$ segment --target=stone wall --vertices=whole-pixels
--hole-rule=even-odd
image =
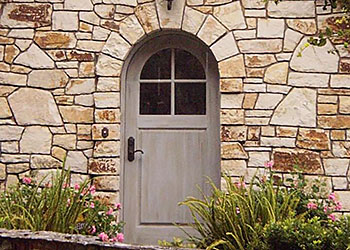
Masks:
[[[336,15],[338,10],[324,9],[322,0],[312,1],[284,1],[276,6],[272,1],[267,4],[260,0],[174,0],[171,12],[166,9],[167,1],[161,0],[1,0],[0,25],[0,176],[2,189],[16,182],[24,175],[30,174],[39,179],[60,165],[66,156],[66,166],[71,167],[73,184],[89,176],[95,176],[94,181],[100,196],[107,197],[113,201],[118,200],[120,164],[120,91],[124,83],[120,82],[121,69],[128,53],[133,45],[151,33],[164,29],[175,29],[194,34],[208,45],[217,59],[220,73],[221,109],[222,170],[234,176],[246,175],[247,180],[270,159],[275,161],[275,170],[280,171],[283,178],[297,161],[308,175],[322,175],[333,190],[337,191],[344,203],[344,209],[350,212],[350,195],[348,178],[350,157],[350,51],[330,41],[322,48],[305,45],[308,38],[327,25],[331,16]],[[110,129],[106,139],[100,134],[103,127]]]

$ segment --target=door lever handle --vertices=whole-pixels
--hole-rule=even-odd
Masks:
[[[136,150],[135,149],[135,139],[133,137],[129,137],[128,140],[128,161],[132,162],[133,160],[134,162],[135,157],[135,153],[136,153],[140,152],[138,153],[144,154],[144,151],[140,149]]]

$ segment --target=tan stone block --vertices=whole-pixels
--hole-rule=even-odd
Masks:
[[[135,10],[135,14],[140,22],[146,33],[149,33],[156,30],[159,30],[159,23],[157,15],[157,12],[154,3],[145,3],[147,4],[138,5]],[[185,10],[184,23],[184,27],[185,25],[186,21],[186,12]],[[195,18],[195,15],[191,17]],[[188,10],[188,8],[185,9]]]
[[[247,27],[240,2],[236,1],[225,5],[217,6],[219,7],[214,7],[214,10],[213,15],[221,22],[226,26],[228,30],[240,29],[244,29]]]
[[[345,176],[347,175],[347,171],[349,166],[349,159],[344,159],[335,158],[331,159],[323,159],[324,166],[326,175]]]
[[[316,33],[317,32],[317,28],[315,19],[290,19],[288,20],[287,21],[287,25],[292,29],[300,32],[307,35],[312,35]]]
[[[221,157],[224,159],[248,159],[248,155],[240,143],[222,143],[221,146]]]
[[[342,204],[342,210],[349,211],[350,209],[350,191],[338,191],[336,192],[335,192]]]
[[[30,162],[31,160],[31,168],[34,169],[47,169],[52,168],[54,169],[63,167],[62,166],[62,162],[48,155],[31,155]]]
[[[68,151],[65,167],[66,169],[70,169],[72,172],[87,173],[87,165],[88,161],[85,155],[80,151]]]
[[[259,127],[252,126],[248,127],[248,140],[255,141],[259,141],[261,132],[261,128]]]
[[[95,105],[97,108],[116,108],[120,107],[120,93],[94,93],[94,97]]]
[[[273,126],[264,126],[262,127],[261,128],[261,135],[264,136],[276,136],[275,127]]]
[[[336,104],[338,101],[338,97],[336,96],[320,95],[318,95],[318,103],[329,103]]]
[[[242,92],[243,90],[243,83],[242,79],[238,78],[233,78],[231,79],[220,79],[220,91],[223,92]]]
[[[310,17],[315,17],[315,2],[313,1],[304,1],[300,2],[292,1],[284,1],[278,4],[277,4],[273,1],[269,1],[267,7],[268,15],[271,17],[280,17],[284,18],[288,17],[292,18],[305,17],[303,18]]]
[[[350,96],[340,96],[339,99],[339,112],[342,114],[350,114]]]
[[[167,2],[160,0],[155,0],[159,19],[160,25],[161,28],[180,29],[181,27],[181,23],[184,11],[186,1],[184,0],[173,1],[172,8],[171,12],[167,10]]]
[[[285,84],[287,83],[288,73],[288,62],[280,62],[282,63],[277,63],[272,65],[267,68],[265,74],[264,78],[264,82],[270,83],[281,84]]]
[[[3,180],[6,178],[6,165],[1,163],[0,164],[0,179]]]
[[[79,77],[94,77],[95,75],[95,63],[93,62],[81,62],[79,66]]]
[[[75,134],[56,134],[58,135],[54,135],[53,140],[53,145],[62,147],[63,148],[68,150],[72,150],[76,148],[76,144],[77,138]]]
[[[42,48],[48,48],[52,49],[57,48],[74,48],[76,44],[77,41],[74,35],[74,33],[64,32],[51,32],[53,31],[48,32],[44,32],[40,31],[35,33],[34,41]]]
[[[227,30],[222,24],[213,17],[212,16],[208,16],[208,17],[198,33],[198,37],[202,40],[209,46],[215,42],[218,38],[224,34]]]
[[[112,206],[117,203],[120,202],[119,192],[96,192],[94,195],[95,198],[99,200],[104,204],[106,204]]]
[[[242,141],[246,140],[247,136],[247,127],[245,126],[221,126],[221,141]]]
[[[253,93],[249,93],[251,94],[245,94],[245,97],[243,103],[243,108],[246,109],[253,109],[255,105],[258,95],[259,94]]]
[[[280,94],[261,93],[260,93],[256,103],[255,105],[255,109],[275,109],[277,105],[278,105],[283,98],[284,96],[281,94]]]
[[[28,86],[38,87],[46,89],[53,89],[63,87],[65,87],[68,81],[68,77],[63,70],[34,70],[29,74],[28,79]]]
[[[318,104],[318,112],[316,112],[320,115],[329,114],[337,114],[337,108],[338,108],[337,104]]]
[[[142,27],[135,15],[131,15],[126,18],[120,23],[120,34],[129,41],[130,44],[135,44],[145,33],[145,32]],[[130,32],[131,29],[134,32]]]
[[[92,139],[95,140],[113,140],[120,139],[120,126],[117,124],[94,124],[92,127]],[[103,134],[103,129],[107,129],[107,136],[104,137]]]
[[[12,117],[12,114],[9,106],[5,97],[1,97],[0,100],[0,118],[8,118]]]
[[[68,152],[64,149],[60,147],[53,147],[52,150],[52,156],[56,158],[61,161],[64,161],[66,157],[67,153]]]
[[[244,96],[244,94],[222,94],[221,97],[221,108],[227,109],[236,108],[242,108],[242,104]]]
[[[99,177],[95,177],[93,180],[93,183],[95,186],[97,190],[102,191],[100,190],[109,191],[115,191],[119,190],[119,183],[120,181],[118,176],[103,176]]]
[[[93,123],[93,108],[89,108],[77,106],[60,106],[59,109],[64,121],[70,123]]]
[[[4,60],[7,63],[11,64],[16,56],[20,53],[20,51],[17,47],[16,45],[6,45],[5,49]]]
[[[227,109],[222,109],[221,111],[220,120],[221,124],[230,125],[237,125],[244,124],[244,110],[238,109],[231,109],[233,110]]]
[[[6,184],[6,188],[7,188],[17,185],[19,182],[17,175],[7,175]]]
[[[249,158],[248,163],[248,167],[264,167],[264,164],[270,160],[270,152],[257,152],[251,151],[253,152],[248,152]]]
[[[5,86],[3,85],[1,86],[0,87],[0,97],[6,97],[12,93],[18,88],[10,86]]]
[[[113,156],[115,157],[120,155],[120,141],[99,141],[95,143],[94,153],[94,157],[109,157]]]
[[[34,43],[32,43],[32,45],[24,52],[18,55],[14,61],[17,64],[37,69],[53,69],[55,66],[54,61],[42,50]]]
[[[255,18],[246,18],[246,21],[248,29],[256,29],[257,25],[257,19]],[[259,1],[261,0],[257,0]]]
[[[246,117],[245,120],[246,125],[250,125],[259,126],[268,125],[270,121],[270,118],[260,117]]]
[[[23,153],[27,153],[31,154],[36,153],[49,154],[51,149],[51,147],[52,135],[50,131],[47,127],[35,126],[30,126],[25,129],[21,139],[20,142],[20,152]]]
[[[59,104],[68,105],[72,105],[74,101],[74,96],[55,96],[56,103]]]
[[[211,49],[215,56],[218,62],[219,61],[220,61],[236,55],[239,53],[236,43],[235,39],[232,32],[229,32],[231,33],[227,33],[224,37],[221,38],[211,46]]]
[[[80,40],[79,40],[76,47],[77,49],[90,52],[101,52],[105,44],[105,42],[98,41]]]
[[[98,4],[94,6],[94,10],[97,15],[102,18],[107,19],[113,19],[115,11],[116,10],[115,5],[99,4]]]
[[[325,131],[322,129],[309,129],[301,128],[300,127],[296,145],[301,148],[309,149],[322,150],[329,150],[330,148],[329,134]]]
[[[243,55],[238,55],[219,62],[219,66],[220,76],[223,77],[245,77],[246,75],[244,62]]]
[[[276,62],[274,55],[267,54],[263,55],[257,54],[246,54],[245,57],[246,66],[249,67],[262,67],[270,65]]]
[[[99,58],[97,63],[96,66],[96,74],[99,76],[106,76],[119,77],[121,72],[122,66],[123,65],[122,61],[109,56],[104,54],[102,54]]]
[[[280,137],[295,137],[297,136],[298,128],[290,127],[279,127],[279,125],[276,129],[277,136]]]
[[[212,14],[213,12],[213,7],[211,6],[199,6],[197,7],[192,7],[195,9],[199,11],[204,14]]]
[[[29,163],[19,163],[15,164],[7,164],[7,173],[12,174],[16,174],[24,172],[30,170]]]
[[[296,139],[295,138],[291,138],[273,137],[261,137],[261,146],[276,147],[287,147],[294,148],[295,146]]]
[[[346,138],[345,130],[331,130],[331,139],[334,140],[345,140]]]
[[[254,40],[242,40],[238,41],[238,46],[242,54],[243,53],[277,53],[282,51],[282,39],[256,39]]]
[[[93,53],[77,51],[74,50],[67,53],[67,57],[69,60],[76,61],[94,61],[95,56],[94,55]]]
[[[97,123],[119,123],[120,121],[120,109],[96,109],[95,112],[95,119]]]
[[[100,158],[98,159],[90,159],[89,162],[89,173],[92,174],[119,174],[120,172],[120,159],[118,158]]]
[[[78,124],[77,127],[77,134],[80,135],[90,135],[92,132],[92,127],[93,126],[89,125]]]
[[[221,161],[221,172],[228,175],[229,176],[244,176],[246,172],[247,168],[247,164],[245,160],[225,160]]]

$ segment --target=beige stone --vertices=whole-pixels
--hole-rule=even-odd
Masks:
[[[109,37],[102,51],[104,53],[111,56],[121,60],[123,60],[129,51],[130,47],[131,47],[128,42],[123,39],[118,33],[112,32]]]
[[[76,148],[76,144],[77,138],[75,134],[56,134],[58,135],[54,135],[53,140],[53,145],[62,147],[63,148],[69,150],[73,150]]]
[[[249,8],[256,9],[262,9],[266,7],[266,2],[262,0],[242,0],[243,7],[247,9],[251,9]]]
[[[222,173],[223,173],[229,176],[244,176],[247,170],[247,165],[245,160],[223,160],[225,161],[221,161],[221,167]]]
[[[70,169],[72,172],[87,173],[87,165],[88,161],[83,152],[79,151],[68,151],[65,167],[66,169]]]
[[[6,141],[15,140],[19,140],[21,136],[24,129],[23,127],[15,126],[4,125],[0,125],[0,141]]]
[[[81,40],[77,42],[77,44],[76,48],[80,50],[91,52],[100,52],[105,44],[106,43],[99,41],[85,40]]]
[[[315,19],[288,19],[287,22],[288,27],[292,29],[300,32],[307,35],[314,35],[317,31],[316,23]]]
[[[52,16],[52,28],[53,30],[72,31],[77,31],[79,28],[78,12],[66,11],[55,11]],[[71,1],[79,1],[77,0],[68,0]]]
[[[224,159],[248,159],[248,155],[245,151],[243,147],[240,143],[235,142],[233,143],[222,143],[221,146],[221,157]]]
[[[346,176],[349,165],[350,160],[348,159],[344,159],[335,158],[331,159],[324,159],[323,161],[325,170],[325,174],[330,175],[339,175]]]
[[[66,87],[66,94],[87,94],[91,93],[95,91],[95,79],[91,78],[91,79],[86,78],[88,79],[74,79],[70,80],[70,81]]]
[[[95,75],[95,62],[81,62],[79,66],[79,77],[94,77]]]
[[[90,107],[94,106],[94,99],[92,94],[88,94],[86,95],[81,95],[75,96],[75,102],[73,102],[77,105],[85,106]]]
[[[95,140],[115,140],[120,139],[120,126],[117,124],[96,124],[92,126],[92,139]],[[103,137],[102,129],[107,129],[108,133],[109,134],[105,137]]]
[[[288,81],[288,85],[302,87],[312,87],[323,88],[328,87],[329,78],[330,78],[328,74],[324,74],[306,73],[290,72],[289,75]]]
[[[334,193],[336,193],[336,194],[339,198],[339,199],[342,203],[343,208],[341,209],[344,210],[349,211],[350,209],[350,192],[348,191],[338,191]]]
[[[308,72],[315,72],[330,73],[337,72],[339,63],[339,57],[337,53],[332,54],[328,52],[334,50],[333,46],[328,40],[325,46],[320,47],[314,46],[309,46],[304,49],[302,49],[307,43],[308,38],[304,38],[300,43],[298,47],[296,48],[294,53],[290,62],[290,66],[293,70],[297,71]],[[299,54],[301,51],[301,57]]]
[[[19,64],[33,68],[39,68],[37,69],[46,68],[54,68],[54,63],[52,59],[43,51],[36,45],[32,44],[27,51],[26,51],[22,53],[16,58],[14,62],[18,64]]]
[[[154,3],[144,3],[146,4],[139,5],[136,7],[135,12],[136,17],[137,17],[145,31],[148,33],[159,29],[160,27],[157,15],[156,7],[155,7]]]
[[[275,57],[272,55],[266,54],[259,55],[261,54],[246,54],[245,57],[246,66],[249,67],[262,67],[270,65],[273,63],[277,62],[276,61]]]
[[[32,155],[31,158],[31,168],[36,169],[43,169],[54,168],[52,169],[60,168],[62,167],[62,163],[58,160],[48,155]]]
[[[98,123],[113,123],[120,122],[120,109],[96,109],[95,112],[95,121]]]
[[[335,157],[345,158],[346,157],[350,157],[350,142],[346,141],[333,141],[332,144],[332,152]]]
[[[65,0],[64,3],[64,8],[68,10],[80,10],[78,11],[87,10],[93,10],[93,6],[91,2],[91,0]]]
[[[29,169],[30,171],[29,163],[18,163],[16,164],[7,164],[7,173],[12,174],[16,174],[28,171]],[[0,175],[1,177],[1,173]]]
[[[270,109],[275,109],[275,108],[280,102],[283,98],[283,96],[284,95],[280,94],[261,93],[260,93],[255,106],[255,109],[265,109],[263,110]]]
[[[244,124],[244,110],[240,109],[221,109],[220,122],[221,124],[230,125],[237,125]]]
[[[245,126],[222,126],[221,129],[221,141],[242,141],[246,140],[247,136],[247,127]]]
[[[278,137],[296,137],[298,130],[298,128],[292,127],[277,127],[276,129],[276,133]]]
[[[318,108],[317,113],[321,115],[328,114],[328,115],[331,114],[337,114],[338,112],[338,105],[336,104],[318,104]]]
[[[79,11],[79,20],[82,21],[92,24],[97,25],[99,25],[99,21],[100,19],[94,12],[90,12],[86,11],[86,12],[81,11],[80,13]]]
[[[167,7],[168,1],[156,0],[157,11],[158,13],[161,28],[167,28],[178,29],[181,27],[181,23],[184,11],[185,4],[186,0],[181,0],[173,1],[172,7],[172,11],[168,11]]]
[[[90,159],[89,162],[89,173],[92,174],[119,174],[120,172],[120,160],[117,158],[100,158],[98,159]]]
[[[342,115],[335,115],[333,116],[319,116],[318,119],[318,126],[324,128],[331,128],[336,129],[349,128],[350,120],[350,116]]]
[[[61,161],[64,161],[66,157],[67,153],[68,152],[64,149],[59,147],[52,147],[52,156],[56,158]]]
[[[185,8],[184,18],[183,22],[182,27],[183,30],[193,34],[197,34],[198,31],[203,23],[205,19],[206,15],[192,8],[186,7]]]
[[[5,52],[4,61],[9,64],[12,64],[14,59],[20,52],[20,51],[17,47],[16,45],[6,45],[5,50]]]
[[[237,43],[241,53],[277,53],[282,51],[282,39],[256,39],[254,40],[241,40]]]
[[[223,77],[245,77],[246,75],[244,62],[243,55],[238,55],[219,62],[219,68],[220,76]]]
[[[350,114],[350,96],[340,96],[339,99],[339,112],[343,114]]]
[[[291,91],[277,107],[273,116],[272,115],[271,124],[282,125],[300,126],[311,127],[316,127],[316,91],[311,89],[303,88],[295,88],[291,90]]]
[[[116,108],[120,107],[120,94],[118,93],[94,93],[95,106],[98,108]]]
[[[220,91],[223,92],[242,92],[243,90],[243,84],[242,79],[238,78],[233,78],[231,79],[220,79]]]
[[[18,141],[8,141],[6,142],[2,142],[1,144],[1,148],[2,152],[7,153],[19,153],[19,145]]]
[[[0,179],[3,180],[6,178],[6,165],[1,163],[0,164]]]
[[[31,154],[35,153],[40,154],[40,153],[45,154],[50,154],[51,147],[52,135],[48,128],[47,127],[35,126],[30,126],[25,129],[20,142],[20,152],[23,153],[27,153]]]
[[[244,94],[222,94],[221,97],[221,108],[242,108],[242,101],[243,103]]]
[[[273,19],[267,18],[269,19],[263,18],[259,18],[258,21],[258,25],[257,34],[258,38],[283,38],[284,34],[284,28],[285,24],[283,19]]]
[[[73,123],[93,123],[93,108],[82,107],[78,106],[60,106],[59,109],[64,121],[64,122]]]
[[[255,105],[258,95],[259,94],[253,93],[249,93],[251,94],[245,94],[245,96],[243,104],[243,108],[246,109],[253,109]]]
[[[264,78],[264,82],[270,83],[281,84],[285,84],[287,83],[288,71],[288,62],[280,62],[282,63],[277,63],[272,65],[267,68],[265,74]]]
[[[296,145],[301,148],[319,150],[328,150],[330,149],[330,145],[329,136],[323,129],[309,129],[301,128],[300,127]]]
[[[120,78],[101,77],[100,77],[98,78],[97,87],[97,91],[105,92],[116,91],[120,91]]]
[[[272,137],[261,137],[261,146],[265,146],[282,147],[288,147],[292,148],[295,147],[295,138],[290,138]]]
[[[44,88],[45,89],[53,89],[58,88],[65,87],[68,82],[68,77],[63,70],[33,70],[28,76],[28,86]]]
[[[120,33],[124,38],[128,40],[129,43],[134,44],[145,34],[145,32],[137,19],[135,15],[130,15],[130,16],[123,20],[120,25]],[[133,30],[132,31],[132,32],[129,31]]]
[[[102,54],[99,58],[96,67],[96,74],[99,76],[112,76],[116,77],[120,76],[121,71],[122,67],[122,61],[119,60],[104,54]]]
[[[315,17],[316,13],[315,12],[315,2],[313,1],[285,1],[279,2],[277,5],[274,1],[270,0],[269,1],[267,6],[268,16],[272,17],[287,18],[285,17],[296,18],[300,18]]]
[[[226,32],[226,28],[218,21],[213,17],[212,16],[208,16],[208,17],[198,33],[198,37],[203,41],[209,46],[213,44],[216,40]]]
[[[229,57],[231,57],[236,55],[239,53],[237,45],[232,32],[231,32],[229,33],[228,33],[214,44],[211,47],[211,49],[215,56],[218,62]]]
[[[58,48],[74,48],[76,44],[77,41],[74,35],[74,33],[66,32],[41,32],[41,31],[35,33],[34,41],[42,48],[46,49],[47,48],[53,49]]]
[[[331,86],[333,88],[350,88],[350,76],[345,74],[339,74],[335,75],[331,75],[330,87]]]
[[[93,29],[93,34],[92,39],[95,40],[100,40],[104,41],[107,40],[108,37],[111,32],[111,31],[101,27],[95,26]]]
[[[247,28],[240,1],[236,1],[231,3],[214,7],[213,15],[222,23],[226,26],[228,30],[240,29],[244,29]]]
[[[2,97],[0,97],[0,118],[8,118],[12,117],[12,114],[7,101],[6,98]]]
[[[120,142],[118,141],[99,141],[95,143],[94,153],[94,157],[110,157],[114,156],[115,157],[120,155]]]
[[[346,135],[345,130],[331,130],[331,139],[334,140],[344,140],[346,139]]]
[[[253,152],[248,152],[249,158],[248,163],[248,167],[264,167],[264,164],[270,160],[270,153],[268,152],[257,152],[251,151]]]
[[[60,116],[56,105],[51,93],[47,91],[43,90],[28,88],[21,88],[9,96],[8,100],[11,108],[14,114],[15,119],[19,125],[62,125],[62,121]]]
[[[283,50],[285,52],[293,52],[303,36],[303,35],[298,32],[295,31],[291,29],[287,29],[285,33],[284,43]]]
[[[97,190],[111,191],[115,191],[119,190],[119,177],[115,176],[103,176],[101,177],[96,177],[94,178],[93,183],[95,186]]]

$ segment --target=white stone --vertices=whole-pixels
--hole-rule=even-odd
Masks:
[[[350,75],[340,74],[336,75],[331,75],[331,79],[330,84],[332,88],[350,88]]]
[[[183,22],[182,27],[183,30],[196,35],[199,29],[202,25],[205,19],[206,15],[201,12],[191,8],[187,7],[185,9],[184,18]]]
[[[274,115],[273,115],[271,120],[271,124],[309,127],[316,127],[316,90],[305,88],[293,88],[290,92],[278,106],[275,111]]]
[[[20,64],[26,66],[33,68],[43,69],[48,68],[54,68],[54,63],[52,59],[42,50],[36,45],[32,44],[27,51],[26,51],[22,53],[15,59],[14,63]]]
[[[293,18],[304,17],[304,18],[309,17],[315,17],[316,13],[315,12],[315,1],[311,0],[301,1],[282,1],[277,4],[272,0],[270,0],[267,6],[268,16],[273,17],[277,17],[284,18],[289,17]]]
[[[335,158],[331,159],[323,159],[323,162],[325,170],[325,174],[328,175],[339,175],[346,176],[349,165],[350,160],[348,159],[344,159]]]
[[[238,41],[238,46],[242,54],[243,53],[274,53],[281,52],[282,50],[282,39],[257,39],[253,40],[242,40]]]
[[[251,8],[254,9],[261,9],[265,8],[266,4],[264,0],[242,0],[243,7],[247,9]]]
[[[131,15],[123,20],[120,25],[120,33],[123,37],[129,41],[129,43],[134,44],[145,34],[145,32],[142,27],[135,15]]]
[[[282,147],[287,147],[294,148],[295,146],[296,139],[295,138],[291,138],[273,137],[261,137],[261,146]]]
[[[288,81],[288,85],[302,87],[307,87],[324,88],[328,87],[329,78],[330,78],[328,74],[324,74],[306,73],[290,72],[289,75]]]
[[[222,94],[221,97],[221,108],[242,108],[243,98],[244,98],[244,94]]]
[[[60,116],[56,105],[51,93],[47,91],[43,90],[28,88],[21,88],[9,96],[8,100],[11,108],[14,114],[15,119],[19,125],[62,125],[62,121]]]
[[[316,23],[315,19],[289,19],[291,20],[287,20],[287,24],[290,28],[300,32],[304,34],[310,35],[314,35],[317,31]]]
[[[160,27],[157,14],[156,8],[153,2],[149,3],[143,4],[142,5],[138,5],[135,11],[135,14],[146,32],[147,33],[149,33],[156,30],[159,30]]]
[[[0,141],[14,141],[14,140],[18,141],[21,137],[22,133],[24,129],[23,127],[15,126],[0,125]]]
[[[28,79],[28,86],[39,87],[39,88],[50,89],[65,87],[68,81],[68,77],[63,70],[34,70],[29,74]]]
[[[226,174],[230,176],[244,176],[246,172],[247,168],[247,165],[245,160],[223,160],[225,161],[221,161],[221,165],[222,173]]]
[[[53,30],[72,31],[77,31],[79,28],[78,12],[62,11],[56,11],[53,13],[52,20],[52,28]],[[73,1],[79,1],[77,0],[70,0]]]
[[[264,77],[264,82],[270,83],[281,84],[285,84],[287,83],[288,71],[288,62],[279,62],[281,63],[277,63],[270,66],[266,69]]]
[[[110,56],[103,54],[100,57],[99,55],[98,61],[96,65],[96,74],[99,76],[120,76],[121,71],[122,67],[122,61],[114,58]]]
[[[232,56],[237,55],[239,52],[237,45],[232,32],[230,32],[223,37],[211,46],[211,49],[215,56],[218,62]]]
[[[79,12],[79,18],[80,20],[91,24],[98,25],[99,25],[99,22],[100,18],[93,12]]]
[[[259,18],[258,21],[258,25],[257,34],[258,38],[283,38],[284,34],[284,25],[285,27],[284,20],[282,19],[267,19]]]
[[[295,31],[290,29],[287,29],[286,33],[285,31],[285,35],[284,42],[283,51],[288,52],[293,52],[300,41],[303,35],[298,32]]]
[[[79,151],[69,151],[67,155],[67,157],[65,167],[66,169],[70,169],[72,172],[87,173],[87,165],[88,161],[83,152]]]
[[[270,153],[268,152],[257,152],[251,151],[253,152],[248,152],[249,158],[248,162],[248,166],[257,167],[264,167],[264,164],[270,160]]]
[[[34,29],[13,29],[9,31],[8,37],[19,38],[29,39],[33,39],[34,35]]]
[[[109,37],[102,51],[102,52],[115,58],[123,60],[129,51],[130,47],[131,47],[128,42],[123,39],[118,33],[114,32],[112,32]]]
[[[20,142],[20,152],[23,153],[28,153],[30,154],[35,153],[50,154],[51,147],[52,135],[48,128],[47,127],[35,126],[31,126],[26,128],[22,136],[22,138]]]
[[[167,8],[168,1],[158,0],[156,0],[156,4],[161,28],[166,28],[179,29],[181,26],[182,19],[184,11],[185,4],[185,0],[179,0],[173,1],[172,5],[172,9],[170,12]]]
[[[306,37],[301,41],[299,45],[296,49],[293,55],[290,63],[290,67],[295,71],[308,72],[314,72],[319,73],[317,72],[328,73],[333,73],[338,71],[339,57],[337,53],[328,53],[334,50],[333,46],[328,40],[325,46],[320,47],[316,46],[309,46],[303,50],[302,50],[308,42],[307,43],[308,38]],[[301,53],[301,55],[298,54]]]
[[[80,10],[78,11],[87,10],[93,10],[93,6],[91,2],[91,0],[65,0],[64,3],[64,8],[67,10]]]
[[[91,78],[87,78],[85,79],[74,79],[70,80],[70,81],[66,87],[66,94],[87,94],[91,93],[95,91],[95,79]]]
[[[274,109],[280,102],[283,98],[283,95],[281,94],[260,93],[255,106],[255,109]]]
[[[247,28],[247,27],[240,2],[241,1],[236,1],[231,3],[215,7],[214,8],[213,15],[221,22],[230,30],[239,29],[243,29]]]
[[[94,93],[94,97],[95,105],[97,108],[115,108],[120,107],[120,94],[118,93]]]
[[[208,16],[208,17],[198,33],[198,37],[201,39],[209,46],[212,44],[221,36],[226,32],[226,28],[212,16]]]

